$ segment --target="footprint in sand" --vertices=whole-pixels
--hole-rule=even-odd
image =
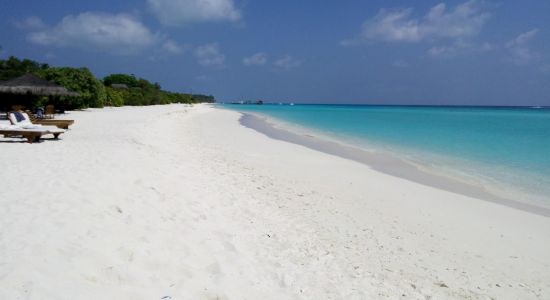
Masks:
[[[21,287],[22,294],[24,295],[24,299],[30,299],[32,298],[33,282],[29,281],[23,283]]]

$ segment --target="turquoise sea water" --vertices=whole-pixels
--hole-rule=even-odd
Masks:
[[[473,181],[489,185],[497,192],[521,198],[531,198],[550,203],[550,108],[474,107],[381,106],[347,105],[223,105],[223,107],[240,111],[258,113],[283,123],[296,125],[315,133],[321,133],[331,138],[369,150],[381,150],[388,151],[437,171],[451,172],[455,175]]]

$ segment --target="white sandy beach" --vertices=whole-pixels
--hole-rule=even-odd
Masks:
[[[73,112],[61,117],[76,120],[75,125],[57,141],[51,139],[34,145],[0,137],[0,299],[424,299],[550,299],[550,218],[485,201],[437,189],[381,173],[365,165],[289,143],[273,139],[239,124],[240,113],[213,108],[208,105],[167,105],[163,106],[111,108]]]

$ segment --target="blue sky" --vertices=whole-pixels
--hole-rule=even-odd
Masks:
[[[542,0],[511,1],[507,0],[433,1],[348,0],[344,1],[312,1],[194,0],[74,1],[0,0],[0,57],[5,58],[11,55],[46,62],[54,66],[86,66],[100,78],[111,73],[131,73],[159,83],[167,90],[214,94],[219,101],[247,99],[263,99],[269,101],[405,104],[526,105],[550,105],[550,1]]]

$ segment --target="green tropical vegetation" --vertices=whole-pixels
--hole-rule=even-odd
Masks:
[[[119,106],[130,105],[135,106],[180,103],[191,103],[214,102],[214,97],[209,95],[178,93],[163,90],[159,83],[153,83],[145,79],[136,77],[132,74],[111,74],[102,79],[98,79],[86,68],[58,67],[51,67],[47,64],[43,64],[29,59],[20,59],[13,56],[0,61],[0,81],[12,79],[28,73],[32,74],[65,87],[71,91],[78,92],[79,96],[45,97],[33,97],[32,106],[41,106],[47,104],[51,104],[64,109],[77,109],[90,107]]]
[[[50,65],[46,64],[41,64],[37,62],[32,60],[26,59],[21,60],[13,56],[12,56],[5,60],[0,60],[0,81],[8,80],[22,75],[27,73],[31,73],[35,74],[41,70],[48,69]]]
[[[65,107],[74,108],[97,107],[103,107],[105,104],[107,95],[105,87],[102,82],[95,78],[91,72],[86,68],[72,68],[68,67],[52,68],[51,67],[39,71],[35,75],[52,82],[54,82],[70,90],[78,93],[79,97],[65,97],[59,100],[64,102],[61,104]]]
[[[111,74],[103,79],[104,84],[108,90],[108,97],[113,97],[112,99],[108,99],[107,102],[112,103],[114,107],[119,102],[121,97],[123,105],[153,105],[158,104],[181,103],[213,102],[213,97],[209,96],[175,93],[162,90],[158,83],[152,83],[142,78],[137,78],[133,75],[123,74]]]

